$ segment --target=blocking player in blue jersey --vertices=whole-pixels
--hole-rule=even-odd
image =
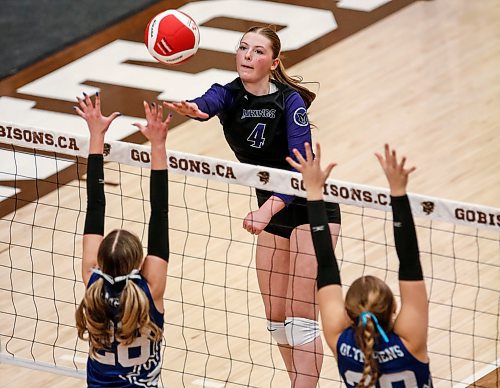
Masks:
[[[167,107],[192,118],[205,120],[217,115],[222,125],[226,140],[240,162],[288,170],[291,170],[284,157],[292,155],[292,148],[304,151],[304,142],[311,142],[311,130],[306,112],[316,95],[303,86],[300,81],[287,75],[280,59],[281,42],[275,31],[268,27],[253,27],[244,34],[239,43],[236,55],[238,78],[226,85],[214,84],[203,96],[188,102],[164,103]],[[316,261],[313,256],[313,247],[308,225],[306,203],[305,199],[257,189],[258,210],[250,212],[244,219],[243,226],[248,232],[258,235],[256,254],[257,276],[268,322],[268,329],[279,346],[280,352],[288,371],[292,387],[316,387],[324,358],[318,325],[318,310],[316,302]],[[338,204],[328,204],[328,219],[331,224],[333,244],[335,244],[340,226],[340,213]]]
[[[103,159],[104,138],[109,125],[120,114],[116,112],[106,117],[101,114],[101,98],[97,94],[94,104],[89,96],[79,99],[75,110],[87,123],[90,134],[89,153],[87,171],[87,210],[84,229],[83,243],[82,276],[86,291],[76,313],[76,322],[79,338],[89,340],[89,356],[87,364],[87,383],[89,387],[157,387],[161,369],[161,346],[164,318],[163,294],[165,289],[169,252],[168,225],[168,174],[166,158],[166,138],[171,115],[164,121],[162,106],[144,104],[147,125],[135,124],[151,143],[150,214],[147,254],[144,258],[142,243],[137,236],[125,229],[117,229],[104,236],[105,205]]]
[[[288,162],[302,173],[307,193],[309,217],[312,236],[318,264],[317,282],[319,303],[325,339],[336,357],[340,374],[347,387],[414,388],[428,388],[432,386],[427,347],[428,313],[428,300],[419,255],[416,233],[409,201],[406,192],[408,177],[416,168],[405,168],[405,158],[398,160],[396,152],[385,145],[385,155],[376,154],[389,183],[396,250],[400,262],[399,271],[399,285],[401,297],[401,308],[396,317],[396,303],[392,292],[385,282],[374,276],[363,276],[354,281],[347,292],[344,303],[339,270],[330,237],[323,198],[324,183],[335,164],[329,164],[324,171],[320,166],[320,147],[318,143],[314,160],[310,145],[306,144],[306,159],[296,150],[297,162],[288,157]]]

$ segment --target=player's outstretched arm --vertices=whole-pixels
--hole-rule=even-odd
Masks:
[[[83,281],[86,287],[91,275],[91,269],[97,266],[97,253],[104,234],[105,201],[104,186],[103,155],[104,142],[105,134],[113,120],[121,114],[119,112],[115,112],[108,116],[104,116],[101,111],[101,100],[99,94],[96,94],[94,103],[89,95],[84,94],[83,98],[77,97],[78,105],[74,107],[75,111],[86,121],[90,134],[88,163],[87,168],[87,209],[84,230],[83,243],[82,276]]]
[[[338,338],[343,330],[350,325],[345,311],[344,300],[342,293],[340,274],[332,243],[325,205],[323,199],[324,184],[335,164],[331,162],[323,171],[320,166],[321,158],[321,149],[318,143],[316,147],[316,159],[314,157],[309,143],[305,143],[305,159],[297,149],[292,150],[298,162],[288,156],[287,161],[293,168],[302,173],[304,184],[307,191],[307,199],[308,213],[313,243],[318,264],[317,281],[319,304],[325,338],[332,351],[336,354],[336,346]]]
[[[184,101],[179,102],[163,102],[163,105],[169,109],[174,111],[182,115],[187,116],[192,118],[207,119],[210,117],[207,113],[201,111],[196,103]]]
[[[151,143],[151,162],[150,195],[151,212],[149,224],[148,241],[148,252],[143,264],[141,272],[148,283],[155,305],[163,310],[163,295],[165,291],[169,254],[168,207],[168,172],[166,154],[166,140],[172,114],[167,115],[166,119],[163,119],[163,109],[161,104],[154,103],[150,105],[144,101],[144,109],[147,122],[145,126],[138,123],[134,124]]]
[[[397,254],[400,261],[399,276],[399,282],[401,297],[401,309],[394,326],[394,332],[402,338],[412,354],[422,361],[427,361],[427,348],[428,308],[427,294],[420,261],[417,237],[410,205],[406,192],[409,175],[414,171],[416,167],[405,168],[406,157],[404,157],[399,161],[395,150],[391,150],[386,143],[383,155],[376,153],[377,158],[387,178],[390,188],[393,213],[394,236]]]

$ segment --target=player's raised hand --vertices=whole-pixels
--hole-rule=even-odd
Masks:
[[[149,104],[145,101],[143,102],[147,124],[145,125],[138,123],[132,124],[137,127],[150,142],[151,142],[152,146],[159,145],[164,145],[166,140],[170,122],[172,115],[169,113],[164,121],[163,116],[163,108],[161,104],[153,103]]]
[[[153,103],[149,104],[145,101],[143,102],[147,124],[145,125],[139,123],[135,123],[132,125],[136,126],[151,143],[151,170],[163,170],[167,169],[166,150],[166,140],[170,122],[172,117],[169,113],[164,121],[163,116],[163,108],[161,104]]]
[[[196,103],[184,101],[179,102],[163,102],[164,106],[180,114],[186,116],[193,118],[208,119],[209,115],[201,111]]]
[[[100,136],[104,137],[104,135],[108,129],[112,121],[122,114],[115,112],[108,116],[104,116],[101,111],[101,99],[98,93],[95,96],[95,105],[93,102],[91,97],[83,92],[84,98],[77,97],[78,105],[74,107],[76,113],[86,121],[88,126],[91,137],[94,136]]]
[[[406,157],[403,157],[399,163],[397,157],[396,150],[390,148],[388,144],[385,144],[384,149],[384,157],[379,153],[375,153],[376,156],[387,178],[392,196],[401,196],[406,194],[406,188],[408,180],[408,176],[414,171],[416,170],[416,167],[405,169]]]
[[[320,166],[321,160],[321,148],[319,143],[316,144],[316,156],[314,159],[310,144],[306,142],[305,145],[306,158],[304,158],[296,148],[293,152],[297,160],[297,162],[290,157],[285,158],[289,164],[298,171],[302,173],[303,181],[308,194],[307,197],[310,200],[318,200],[323,198],[323,190],[324,184],[333,169],[336,165],[335,163],[329,163],[323,171]]]

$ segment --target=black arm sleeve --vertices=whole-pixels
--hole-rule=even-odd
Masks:
[[[393,211],[393,225],[395,242],[397,254],[400,262],[399,275],[399,280],[418,281],[423,279],[423,275],[420,261],[418,244],[414,222],[408,197],[406,195],[393,198],[391,195],[391,204]]]
[[[152,170],[150,180],[150,191],[151,213],[149,224],[148,239],[148,255],[153,255],[161,258],[168,262],[169,258],[168,208],[168,170]]]
[[[318,290],[325,286],[335,284],[341,285],[340,273],[334,251],[327,217],[325,204],[323,200],[307,201],[308,213],[309,220],[314,248],[318,264],[317,279],[317,286]]]
[[[84,234],[94,234],[104,236],[105,207],[106,205],[104,187],[103,154],[91,154],[88,156],[87,173],[87,210],[84,228]]]

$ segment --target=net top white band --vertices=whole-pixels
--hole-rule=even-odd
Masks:
[[[306,193],[303,187],[300,173],[229,161],[170,150],[166,153],[170,172],[183,175],[254,187],[265,190],[305,197]],[[428,220],[445,221],[455,224],[500,231],[500,209],[416,194],[408,193],[414,216]],[[0,143],[73,156],[88,157],[88,138],[56,131],[20,126],[12,123],[0,122]],[[325,184],[324,199],[327,201],[372,208],[384,211],[391,211],[389,193],[388,189],[330,179]],[[108,141],[105,145],[105,161],[146,168],[150,167],[150,150],[148,146],[118,141]]]

